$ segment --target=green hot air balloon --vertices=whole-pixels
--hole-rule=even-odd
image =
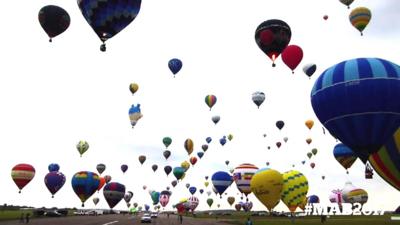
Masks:
[[[88,142],[83,140],[80,140],[76,146],[77,149],[80,154],[81,158],[83,154],[88,150],[89,146]]]
[[[163,145],[164,144],[167,149],[168,147],[172,142],[172,139],[169,137],[164,137],[162,141],[163,141]]]

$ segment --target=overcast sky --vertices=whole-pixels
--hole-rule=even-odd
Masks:
[[[82,204],[71,188],[71,176],[81,170],[95,171],[98,163],[105,163],[107,168],[103,175],[112,175],[112,180],[125,184],[127,189],[134,192],[133,202],[152,205],[148,189],[163,191],[173,179],[172,172],[168,178],[162,169],[166,165],[177,166],[188,157],[183,145],[185,138],[193,138],[195,155],[209,135],[213,140],[204,156],[187,174],[185,179],[174,188],[168,209],[181,198],[190,196],[186,183],[209,191],[212,187],[204,188],[204,177],[221,170],[228,171],[225,160],[229,160],[231,168],[243,163],[252,163],[261,168],[270,161],[270,167],[282,172],[295,168],[305,174],[309,182],[309,195],[317,194],[323,203],[327,203],[330,190],[344,187],[345,181],[352,181],[355,186],[365,189],[369,194],[368,207],[391,210],[398,206],[400,193],[375,174],[373,180],[364,180],[364,165],[358,160],[347,174],[331,153],[336,142],[330,135],[324,135],[310,104],[310,92],[316,78],[327,68],[341,61],[358,57],[380,57],[399,64],[400,16],[396,10],[400,8],[399,0],[355,0],[351,7],[364,6],[370,8],[373,17],[362,37],[348,20],[349,10],[337,0],[277,1],[254,0],[246,2],[235,0],[161,0],[143,1],[139,15],[127,28],[107,42],[107,53],[99,52],[100,41],[83,17],[75,1],[55,0],[37,0],[33,1],[9,1],[0,8],[2,19],[0,83],[1,106],[0,119],[0,145],[2,150],[0,203],[53,207],[78,207]],[[294,75],[278,57],[276,68],[272,68],[270,59],[259,49],[254,40],[255,29],[262,22],[269,19],[281,19],[288,23],[292,31],[291,44],[299,45],[304,50],[304,57]],[[49,4],[59,5],[68,11],[71,17],[71,24],[68,30],[50,42],[36,19],[40,8]],[[58,163],[67,178],[65,185],[52,200],[43,180],[49,163]],[[20,193],[10,177],[11,169],[17,163],[30,163],[36,168],[36,176]],[[133,130],[130,125],[128,111],[131,105],[141,103],[143,117]],[[175,57],[183,60],[183,68],[174,78],[168,68],[168,60]],[[172,137],[171,156],[166,162],[162,155],[164,147],[161,139],[166,136]],[[264,104],[258,109],[251,100],[251,93],[261,91],[267,95]],[[302,71],[303,64],[317,63],[317,71],[310,80]],[[90,148],[81,158],[74,145],[81,139],[89,142]],[[209,94],[217,95],[218,101],[210,112],[203,98]],[[233,140],[222,147],[218,141],[223,135],[233,134]],[[200,200],[199,209],[207,209],[207,195],[196,193]],[[139,83],[139,90],[133,97],[127,88],[131,82]],[[213,195],[215,208],[219,202],[222,208],[230,208],[225,197],[221,200]],[[234,183],[227,191],[228,195],[240,200]],[[254,196],[249,195],[255,209],[265,209]],[[92,195],[101,197],[98,208],[109,208],[101,193]],[[310,132],[303,123],[309,118],[316,122]],[[318,148],[318,154],[309,161],[306,155],[313,148]],[[276,120],[284,120],[286,125],[280,132],[275,126]],[[290,138],[279,150],[274,146],[277,141],[283,142],[284,137]],[[221,115],[221,121],[215,126],[211,121],[213,115]],[[147,160],[142,167],[138,161],[138,155],[147,155]],[[129,170],[122,175],[120,164],[128,164]],[[151,164],[158,164],[159,168],[155,174],[151,169]],[[276,209],[288,210],[282,201]],[[94,207],[91,198],[86,203],[87,208]],[[122,200],[115,208],[126,209]],[[313,141],[309,146],[305,141],[310,136]],[[313,170],[309,165],[312,161],[317,165]],[[328,20],[323,20],[323,15],[328,15]],[[141,188],[147,184],[147,191]],[[300,162],[307,159],[306,165]]]

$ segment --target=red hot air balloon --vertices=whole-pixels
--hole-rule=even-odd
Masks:
[[[301,48],[299,46],[295,45],[290,45],[286,47],[282,53],[282,59],[285,64],[292,70],[292,73],[294,73],[295,68],[299,65],[303,57],[303,52]]]
[[[197,158],[195,157],[191,157],[190,159],[190,163],[193,165],[195,165],[197,162]]]
[[[35,170],[33,166],[28,164],[17,164],[17,165],[13,167],[11,172],[11,176],[13,180],[19,189],[19,193],[21,193],[21,190],[34,178],[35,174]]]

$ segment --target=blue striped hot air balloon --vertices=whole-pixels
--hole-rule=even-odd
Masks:
[[[233,180],[232,176],[228,173],[223,171],[219,171],[215,173],[214,173],[211,179],[212,181],[212,183],[215,188],[220,195],[221,196],[230,185],[232,184]]]
[[[329,68],[322,73],[316,81],[311,92],[311,102],[314,111],[321,123],[328,129],[331,134],[337,138],[343,143],[352,149],[363,162],[367,160],[369,155],[377,151],[393,134],[400,125],[400,88],[400,67],[392,62],[378,58],[357,58],[341,62]]]

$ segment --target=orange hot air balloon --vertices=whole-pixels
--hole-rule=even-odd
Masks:
[[[189,160],[192,165],[195,165],[197,162],[197,158],[195,157],[191,157],[190,160]]]
[[[21,193],[21,190],[34,178],[35,174],[35,170],[33,166],[28,164],[17,164],[17,165],[13,167],[11,172],[11,176],[13,180],[19,189],[19,193]]]
[[[305,123],[306,127],[311,130],[314,124],[314,121],[312,120],[307,120]]]
[[[100,177],[99,179],[100,181],[99,185],[97,189],[98,193],[100,191],[106,182],[105,178],[104,177]]]

